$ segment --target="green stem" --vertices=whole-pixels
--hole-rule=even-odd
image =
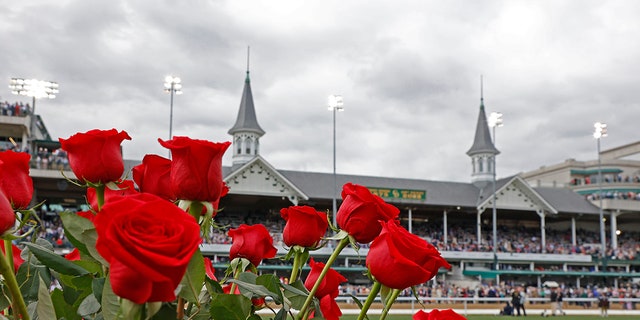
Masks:
[[[350,237],[346,236],[339,242],[336,248],[332,254],[327,261],[316,282],[312,288],[301,309],[300,310],[299,315],[303,315],[311,303],[313,299],[315,294],[320,286],[324,278],[332,265],[344,247],[346,247],[349,243],[349,238]]]
[[[30,319],[25,303],[22,296],[15,276],[13,266],[12,268],[8,262],[8,257],[7,256],[0,258],[0,272],[4,277],[6,286],[10,293],[11,297],[12,304],[15,312],[20,315],[21,319],[26,320]],[[12,255],[10,259],[13,259]]]
[[[295,249],[293,250],[297,250],[295,252],[292,270],[289,281],[291,284],[295,282],[298,278],[299,273],[301,268],[304,263],[304,261],[302,261],[305,252],[300,252],[299,250]],[[307,251],[306,247],[304,250]]]
[[[357,320],[361,320],[364,319],[371,305],[375,299],[379,292],[381,288],[381,284],[379,282],[375,281],[374,281],[373,285],[367,299],[362,307],[362,308],[358,317]]]
[[[102,206],[103,206],[105,201],[104,197],[105,191],[105,185],[103,184],[99,184],[101,185],[95,186],[98,206],[98,212],[101,211]]]
[[[237,268],[234,271],[234,278],[235,280],[239,279],[239,277],[242,271],[240,270],[242,265],[243,264],[239,264]],[[235,295],[235,290],[237,286],[238,285],[234,282],[231,286],[230,291],[229,293],[233,295],[234,293]]]
[[[397,289],[393,289],[391,294],[387,302],[379,319],[384,320],[385,319],[393,304],[399,295],[401,291],[402,290]]]
[[[200,219],[202,211],[203,205],[201,202],[197,201],[192,201],[189,207],[189,214],[193,216],[196,220],[196,222],[200,222]]]
[[[5,252],[5,256],[7,260],[7,264],[8,263],[11,270],[15,270],[14,262],[13,257],[13,250],[12,241],[7,239],[4,240]]]

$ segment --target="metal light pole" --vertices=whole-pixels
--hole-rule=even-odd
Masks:
[[[336,161],[336,111],[344,111],[343,104],[343,100],[342,96],[338,95],[331,95],[328,99],[328,110],[333,111],[333,209],[332,222],[334,226],[337,226],[337,196]]]
[[[59,85],[55,82],[34,79],[12,78],[10,80],[9,87],[13,94],[28,96],[32,97],[32,105],[30,119],[30,129],[29,140],[33,142],[35,135],[34,127],[35,119],[35,113],[36,99],[43,98],[54,99],[59,91]],[[24,140],[23,142],[23,149],[24,147]]]
[[[493,206],[492,211],[493,242],[493,246],[494,260],[497,256],[497,216],[496,199],[497,201],[496,192],[496,160],[497,154],[493,156],[493,198],[492,202]],[[499,112],[492,112],[489,117],[488,122],[489,126],[493,128],[493,141],[494,147],[496,142],[496,127],[500,127],[503,126],[503,120],[502,118],[503,114]],[[493,267],[496,269],[498,268],[497,264]]]
[[[173,111],[173,105],[174,93],[178,95],[182,94],[182,86],[180,77],[169,76],[165,76],[164,91],[170,94],[170,112],[169,135],[169,140],[173,139],[172,138],[172,133]]]
[[[604,220],[603,206],[602,181],[602,171],[601,167],[600,146],[600,142],[601,138],[607,136],[607,125],[597,121],[594,125],[595,130],[592,136],[596,139],[597,143],[598,169],[598,177],[599,199],[599,213],[600,225],[601,247],[601,255],[604,261],[606,254],[606,240]]]

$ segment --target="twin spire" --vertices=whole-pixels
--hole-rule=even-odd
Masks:
[[[472,173],[471,182],[478,187],[481,188],[485,186],[493,180],[495,172],[495,156],[500,153],[495,146],[492,139],[485,111],[483,95],[483,89],[482,76],[480,85],[481,89],[480,105],[480,109],[477,121],[473,145],[471,147],[467,152],[467,155],[471,157],[472,163]]]
[[[258,123],[253,99],[250,81],[249,70],[250,49],[248,46],[247,55],[247,66],[246,77],[236,123],[228,132],[233,138],[232,170],[235,170],[255,157],[259,154],[259,138],[265,134],[265,132]]]

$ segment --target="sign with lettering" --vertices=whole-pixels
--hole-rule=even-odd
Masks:
[[[426,191],[424,190],[399,189],[389,188],[371,187],[367,187],[371,193],[378,196],[382,198],[404,200],[426,200]]]

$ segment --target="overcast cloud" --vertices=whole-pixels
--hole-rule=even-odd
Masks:
[[[34,78],[59,82],[61,92],[55,100],[39,100],[36,107],[53,137],[64,137],[96,128],[126,130],[134,140],[123,142],[125,159],[141,159],[146,153],[167,154],[156,138],[168,139],[170,95],[163,93],[163,78],[170,73],[183,78],[184,94],[174,99],[173,134],[214,141],[230,141],[227,131],[235,122],[245,76],[247,46],[251,46],[251,80],[258,121],[267,134],[261,138],[261,154],[276,168],[325,172],[332,171],[332,113],[325,108],[328,94],[342,94],[346,110],[337,116],[337,172],[342,173],[470,182],[470,160],[465,154],[472,144],[480,101],[480,75],[484,75],[484,96],[487,113],[501,111],[506,125],[497,129],[498,177],[502,177],[575,158],[585,160],[596,159],[596,142],[591,136],[595,120],[609,124],[609,136],[602,140],[603,150],[639,140],[640,95],[640,2],[636,1],[339,1],[335,0],[287,1],[146,1],[29,0],[0,4],[0,77],[6,83],[0,87],[0,100],[29,102],[29,98],[13,96],[7,86],[11,77]],[[230,151],[223,164],[231,165]]]

